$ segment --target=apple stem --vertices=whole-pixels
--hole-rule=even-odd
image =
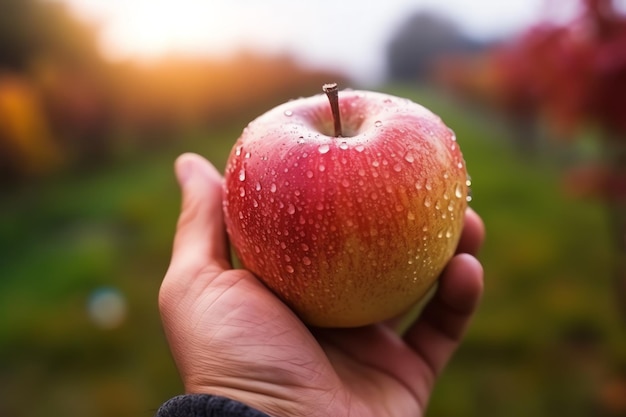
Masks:
[[[334,122],[334,133],[335,137],[342,137],[342,129],[340,115],[338,95],[338,87],[337,83],[332,83],[328,84],[324,84],[322,88],[326,94],[329,100],[331,108],[333,118]]]

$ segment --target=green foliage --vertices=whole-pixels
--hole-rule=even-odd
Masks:
[[[125,157],[113,166],[76,177],[59,178],[43,183],[26,185],[0,197],[0,414],[27,417],[54,415],[75,416],[126,416],[151,415],[161,402],[182,391],[161,330],[156,303],[158,288],[167,266],[180,198],[171,169],[175,158],[182,151],[200,152],[222,169],[229,150],[244,125],[237,123],[225,130],[192,132],[153,153]],[[601,395],[615,369],[626,364],[626,342],[611,295],[611,248],[604,210],[596,203],[568,200],[560,190],[559,171],[545,159],[520,158],[506,140],[511,135],[488,114],[478,114],[429,91],[396,86],[390,91],[417,100],[437,112],[456,132],[472,176],[473,206],[483,217],[489,234],[481,258],[486,268],[486,290],[483,302],[463,345],[438,385],[428,416],[496,416],[609,415],[610,408]],[[89,318],[87,306],[93,292],[104,287],[117,289],[128,305],[127,319],[113,330],[99,327]]]

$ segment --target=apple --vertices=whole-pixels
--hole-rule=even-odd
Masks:
[[[224,179],[224,210],[227,232],[238,259],[309,325],[325,327],[354,327],[370,324],[396,316],[418,302],[431,288],[454,253],[459,240],[468,199],[468,179],[465,163],[454,134],[438,116],[416,102],[377,92],[345,90],[338,93],[336,83],[323,86],[326,93],[287,102],[270,110],[250,123],[235,144],[227,161]]]

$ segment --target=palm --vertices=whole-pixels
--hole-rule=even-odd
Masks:
[[[384,323],[355,329],[309,329],[279,300],[248,271],[230,269],[221,216],[221,201],[217,201],[219,178],[215,172],[205,168],[204,188],[213,181],[213,197],[191,201],[189,180],[183,186],[183,207],[170,268],[162,286],[160,297],[163,320],[173,354],[188,392],[217,394],[240,400],[272,415],[316,415],[415,416],[423,413],[436,376],[451,355],[480,293],[480,265],[469,255],[456,256],[442,277],[439,290],[420,318],[402,338]],[[475,249],[482,238],[482,226],[476,216],[468,222],[475,233],[465,233],[459,249]]]

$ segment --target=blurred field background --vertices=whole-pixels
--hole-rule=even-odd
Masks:
[[[180,152],[197,151],[222,169],[231,146],[249,120],[284,100],[318,93],[323,82],[336,81],[344,87],[377,89],[413,99],[434,110],[455,130],[472,177],[473,206],[482,216],[489,232],[481,258],[486,270],[486,293],[464,344],[438,384],[427,416],[626,416],[626,20],[623,1],[584,0],[566,22],[557,23],[538,20],[518,34],[498,40],[471,40],[448,17],[419,10],[406,14],[386,41],[386,75],[369,84],[331,66],[305,64],[290,54],[242,48],[223,58],[173,54],[149,60],[109,59],[101,51],[99,26],[79,17],[63,1],[3,0],[0,4],[0,415],[17,417],[60,416],[147,416],[182,389],[162,333],[155,299],[167,264],[180,201],[172,170],[173,161]],[[559,6],[547,1],[546,17]]]

